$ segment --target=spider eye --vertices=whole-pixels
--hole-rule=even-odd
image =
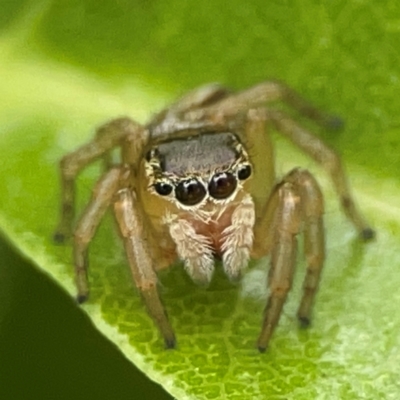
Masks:
[[[252,169],[250,165],[245,165],[241,167],[238,172],[238,177],[240,180],[244,180],[250,177],[251,173],[252,173]]]
[[[151,149],[146,153],[145,158],[147,162],[150,162],[151,159],[154,158],[158,155],[158,150],[156,149]]]
[[[200,202],[206,196],[206,191],[203,185],[196,179],[192,178],[181,182],[178,184],[175,190],[176,197],[178,201],[185,205],[194,205]]]
[[[224,199],[230,196],[234,191],[236,189],[237,183],[235,176],[231,173],[226,172],[222,172],[214,175],[211,180],[209,184],[208,188],[210,195],[216,199]]]
[[[166,196],[170,194],[171,193],[173,189],[172,185],[169,184],[164,182],[157,182],[154,186],[155,191],[160,195],[162,196]]]

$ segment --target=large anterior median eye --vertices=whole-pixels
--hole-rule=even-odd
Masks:
[[[196,179],[192,178],[187,180],[180,182],[177,186],[175,190],[175,194],[178,201],[185,205],[194,205],[200,202],[204,198],[206,194],[206,190],[202,183]]]
[[[236,179],[234,175],[228,172],[222,172],[214,175],[211,180],[208,186],[208,190],[210,195],[216,199],[224,199],[230,196],[234,191],[236,189],[237,183]]]

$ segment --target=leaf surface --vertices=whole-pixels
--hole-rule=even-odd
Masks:
[[[399,138],[399,70],[397,56],[400,26],[393,13],[399,9],[395,2],[388,2],[385,8],[368,2],[336,2],[326,6],[313,2],[271,2],[267,8],[262,1],[201,3],[170,1],[132,6],[130,2],[45,2],[27,2],[20,12],[10,9],[11,21],[4,21],[0,42],[0,150],[3,156],[0,162],[0,227],[18,248],[73,295],[74,290],[70,247],[55,246],[50,239],[57,220],[59,193],[57,164],[62,155],[90,139],[95,126],[117,115],[128,115],[143,122],[179,93],[204,82],[217,80],[239,88],[272,76],[283,79],[322,107],[344,116],[347,128],[340,133],[317,132],[343,155],[360,206],[379,233],[375,242],[362,244],[340,210],[327,177],[317,166],[287,143],[278,139],[277,160],[280,175],[298,164],[316,173],[326,196],[327,262],[315,309],[313,326],[308,330],[299,330],[294,316],[299,299],[305,264],[300,253],[296,283],[268,352],[261,355],[254,349],[266,296],[267,259],[250,267],[240,286],[232,286],[220,272],[207,291],[194,286],[179,265],[160,275],[162,297],[178,338],[178,349],[166,351],[133,286],[122,249],[110,218],[105,219],[90,249],[91,299],[84,308],[100,331],[117,344],[129,359],[178,399],[279,399],[288,398],[395,399],[399,392],[400,338],[399,300],[400,262],[398,251],[400,228]],[[100,169],[94,165],[79,179],[79,205],[83,207]]]

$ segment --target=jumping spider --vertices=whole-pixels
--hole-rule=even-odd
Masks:
[[[328,171],[347,217],[366,240],[375,234],[355,207],[339,158],[335,152],[281,111],[267,108],[265,103],[280,100],[325,127],[335,127],[341,121],[319,111],[281,82],[268,81],[235,94],[216,84],[199,87],[157,115],[145,127],[128,118],[115,119],[99,128],[94,140],[61,159],[62,205],[61,220],[55,236],[56,241],[61,242],[72,234],[72,223],[74,219],[75,180],[79,172],[90,163],[103,157],[107,169],[96,185],[93,196],[73,232],[74,259],[78,301],[84,302],[89,295],[87,254],[88,247],[105,212],[112,204],[135,283],[151,316],[161,333],[168,348],[175,347],[175,336],[157,290],[157,271],[169,266],[180,259],[190,277],[198,284],[207,285],[212,278],[215,259],[221,259],[223,268],[229,279],[236,281],[247,267],[250,258],[257,259],[269,254],[271,262],[268,280],[269,295],[257,344],[260,351],[264,351],[279,320],[285,300],[292,284],[296,255],[297,235],[303,231],[307,269],[303,287],[304,291],[297,314],[302,325],[308,325],[325,257],[323,217],[323,198],[317,182],[307,170],[295,168],[277,183],[274,167],[273,148],[267,130],[268,122]],[[116,166],[110,162],[110,151],[116,147],[121,148],[121,162]]]

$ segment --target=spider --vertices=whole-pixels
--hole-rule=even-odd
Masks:
[[[323,218],[324,206],[321,191],[313,175],[305,169],[295,168],[278,181],[275,174],[273,148],[267,129],[269,123],[322,166],[330,175],[344,211],[363,239],[371,239],[374,233],[354,204],[339,157],[335,152],[282,111],[266,107],[267,103],[280,100],[324,127],[336,128],[341,124],[340,119],[321,112],[284,84],[277,81],[266,81],[236,94],[215,83],[197,88],[158,114],[145,126],[127,118],[115,119],[99,127],[95,139],[62,158],[60,163],[62,190],[61,219],[54,237],[58,243],[73,235],[73,253],[78,302],[86,301],[89,293],[88,276],[88,247],[106,210],[112,205],[135,284],[149,313],[164,339],[166,348],[173,348],[177,342],[157,288],[157,272],[181,260],[187,273],[196,284],[207,286],[212,278],[216,259],[221,260],[223,270],[230,280],[237,281],[245,270],[250,260],[270,255],[270,267],[267,285],[269,292],[257,345],[260,352],[265,351],[279,319],[292,283],[296,259],[297,235],[304,232],[304,250],[307,266],[302,295],[297,315],[301,325],[306,326],[310,323],[312,307],[319,283],[325,256]],[[106,170],[97,183],[90,201],[73,231],[75,188],[75,181],[82,168],[103,157]],[[116,147],[122,151],[120,164],[111,164],[110,151]]]

